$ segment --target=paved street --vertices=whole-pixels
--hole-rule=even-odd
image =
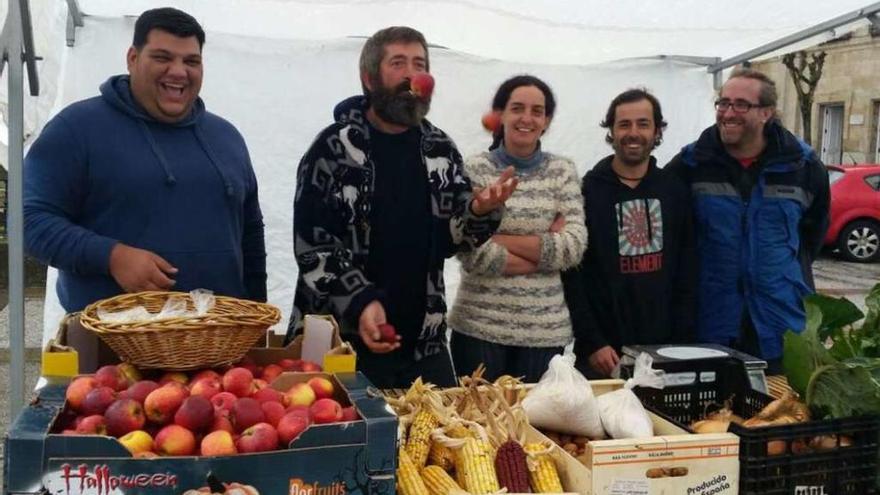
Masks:
[[[864,299],[867,293],[875,284],[880,283],[880,263],[866,264],[846,262],[839,259],[835,256],[824,254],[814,265],[814,272],[816,285],[819,292],[836,297],[845,297],[851,300],[864,311]]]

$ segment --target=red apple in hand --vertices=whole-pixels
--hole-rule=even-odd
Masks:
[[[501,124],[501,118],[499,112],[493,110],[488,112],[483,115],[481,122],[484,128],[488,131],[492,133],[496,132],[500,128]]]
[[[380,332],[380,337],[379,341],[387,343],[395,343],[398,339],[398,335],[394,326],[385,322],[384,324],[377,325]]]
[[[420,99],[427,100],[431,98],[434,86],[434,79],[428,72],[421,72],[416,74],[411,78],[410,83],[411,92]]]

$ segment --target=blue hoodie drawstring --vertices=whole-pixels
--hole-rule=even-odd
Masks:
[[[231,182],[224,174],[219,164],[220,162],[213,150],[204,137],[200,125],[196,124],[194,127],[194,133],[199,143],[206,153],[215,170],[223,182],[227,196],[230,197],[234,196],[234,188]]]
[[[176,179],[171,171],[169,166],[161,150],[158,146],[153,135],[144,121],[140,119],[136,119],[151,148],[152,151],[156,157],[164,172],[166,177],[166,185],[173,185],[176,183]]]

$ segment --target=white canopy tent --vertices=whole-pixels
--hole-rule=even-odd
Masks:
[[[545,149],[573,158],[583,172],[610,151],[599,126],[609,101],[617,92],[643,85],[659,97],[669,124],[663,145],[654,153],[663,164],[712,121],[713,79],[705,65],[729,58],[865,6],[863,0],[794,0],[730,2],[723,0],[674,0],[665,2],[580,0],[537,1],[533,0],[184,0],[173,2],[142,0],[79,0],[79,9],[85,15],[83,26],[75,29],[75,42],[69,47],[68,4],[59,0],[33,0],[30,5],[42,94],[24,99],[24,134],[30,143],[51,115],[73,101],[96,95],[98,85],[112,74],[125,72],[124,54],[130,44],[135,17],[145,9],[171,4],[194,15],[206,28],[204,99],[209,110],[230,120],[245,135],[256,171],[266,226],[270,302],[282,308],[284,316],[276,330],[283,331],[290,310],[297,269],[292,253],[292,200],[297,162],[321,128],[330,123],[332,107],[343,98],[360,92],[356,62],[364,38],[388,25],[409,25],[422,31],[431,44],[431,69],[438,83],[429,118],[451,135],[465,156],[485,148],[490,138],[478,123],[500,81],[516,73],[532,73],[547,81],[555,91],[559,105],[556,117],[543,143]],[[53,334],[61,315],[50,270],[44,325],[44,341]],[[799,42],[812,45],[867,21],[863,19]],[[450,303],[457,287],[457,266],[452,262],[446,270]],[[7,102],[6,85],[0,85],[0,99]]]

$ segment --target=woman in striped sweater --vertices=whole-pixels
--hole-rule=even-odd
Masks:
[[[495,131],[491,149],[466,159],[465,168],[475,187],[490,185],[499,172],[512,164],[520,181],[517,190],[509,200],[500,226],[491,240],[472,252],[458,255],[462,268],[462,279],[449,319],[452,330],[451,351],[457,375],[471,374],[481,362],[486,366],[485,378],[492,379],[505,374],[524,377],[527,382],[536,382],[546,369],[550,359],[572,340],[572,329],[559,272],[579,263],[587,242],[579,180],[572,160],[541,150],[540,138],[550,124],[556,105],[552,91],[546,83],[533,76],[522,75],[509,78],[497,90],[491,108],[500,115],[501,125]]]

